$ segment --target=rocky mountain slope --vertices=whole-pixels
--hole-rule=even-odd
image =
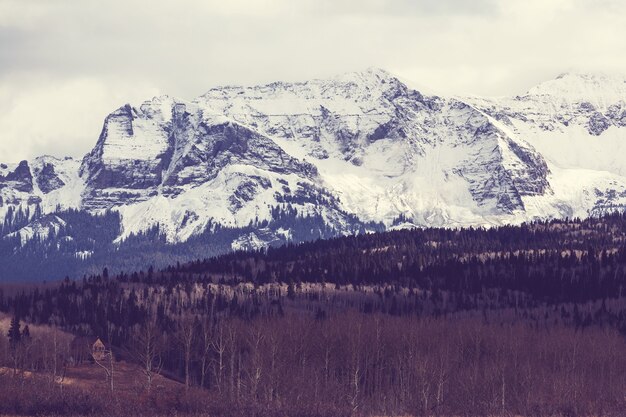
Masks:
[[[96,213],[111,209],[120,212],[122,224],[118,242],[158,225],[168,242],[183,242],[218,225],[237,229],[260,223],[262,230],[244,233],[232,241],[232,248],[258,247],[273,241],[290,240],[290,230],[274,228],[270,224],[278,208],[290,208],[296,217],[315,216],[338,235],[369,229],[420,226],[460,226],[517,223],[538,218],[586,216],[626,207],[626,81],[620,78],[583,74],[566,74],[532,88],[525,95],[501,98],[445,97],[422,93],[381,69],[369,69],[362,72],[344,74],[331,79],[247,87],[231,86],[214,88],[190,102],[162,95],[137,106],[125,105],[108,115],[95,147],[81,161],[43,157],[13,165],[0,164],[0,218],[14,216],[17,207],[30,208],[26,219],[4,228],[4,236],[19,236],[22,242],[36,236],[44,237],[64,222],[53,213],[70,208]]]

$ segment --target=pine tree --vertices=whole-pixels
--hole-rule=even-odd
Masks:
[[[30,337],[30,333],[29,326],[27,325],[25,325],[21,335],[21,338],[25,339],[29,339]]]
[[[19,320],[17,316],[14,316],[12,320],[11,321],[10,327],[7,335],[9,339],[10,344],[14,347],[20,342],[21,336],[20,328],[20,324]]]

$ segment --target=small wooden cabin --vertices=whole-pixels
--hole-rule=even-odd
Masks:
[[[72,342],[70,348],[70,363],[77,366],[85,362],[93,362],[94,360],[99,361],[106,359],[108,353],[110,353],[110,350],[100,338],[87,336],[77,336]]]
[[[107,355],[107,350],[105,344],[100,340],[102,339],[98,338],[97,339],[93,344],[91,347],[91,353],[93,358],[97,361],[101,361],[105,359]]]

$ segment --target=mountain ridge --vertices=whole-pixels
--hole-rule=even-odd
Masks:
[[[626,207],[626,163],[618,156],[626,153],[626,82],[616,77],[596,77],[566,74],[532,88],[523,96],[499,98],[453,97],[422,94],[383,69],[371,68],[330,78],[291,83],[276,82],[258,86],[229,86],[212,88],[189,102],[162,94],[137,106],[126,104],[108,115],[95,146],[81,161],[46,157],[0,167],[0,217],[6,217],[9,207],[39,207],[43,214],[53,214],[59,209],[76,209],[98,214],[110,209],[121,213],[121,241],[158,225],[169,243],[182,242],[206,231],[210,223],[239,228],[258,221],[271,221],[275,208],[291,206],[301,216],[317,216],[340,235],[354,232],[354,219],[391,228],[421,226],[463,227],[518,223],[534,219],[593,215]],[[38,233],[25,229],[11,231],[26,241]],[[593,96],[580,98],[589,85],[594,86]],[[262,247],[267,240],[241,237]],[[52,231],[43,226],[38,229],[44,238]],[[289,240],[289,233],[284,231],[278,238]],[[276,229],[269,240],[277,238]]]

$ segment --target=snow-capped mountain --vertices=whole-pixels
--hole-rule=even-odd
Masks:
[[[43,157],[13,165],[0,165],[0,218],[17,205],[39,206],[44,216],[69,207],[96,213],[110,208],[121,213],[122,229],[118,242],[158,224],[171,243],[184,241],[217,224],[235,228],[271,219],[277,207],[291,207],[301,216],[317,215],[338,234],[353,233],[356,225],[382,224],[386,227],[496,225],[542,218],[591,215],[626,206],[626,81],[621,78],[583,74],[566,74],[532,88],[522,96],[501,98],[447,97],[422,93],[381,69],[370,69],[324,80],[245,87],[231,86],[214,88],[190,102],[162,95],[137,106],[125,105],[108,115],[96,146],[81,161]],[[278,237],[289,240],[289,230],[264,230],[234,238],[232,248],[262,246]],[[47,219],[13,232],[23,237],[48,233],[54,220]]]

